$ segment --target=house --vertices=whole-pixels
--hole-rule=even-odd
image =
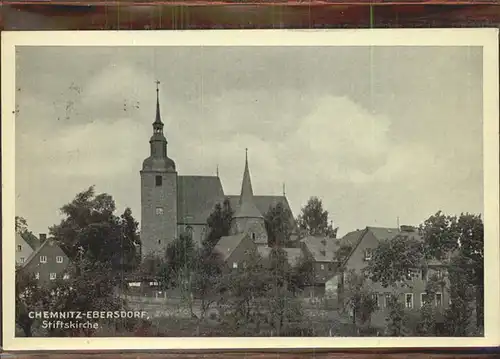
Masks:
[[[408,272],[404,285],[385,288],[379,283],[373,282],[367,279],[369,288],[375,293],[374,298],[379,307],[372,316],[372,325],[381,327],[385,325],[385,319],[387,315],[388,299],[390,295],[396,293],[401,299],[408,311],[418,310],[423,305],[426,298],[426,286],[429,279],[434,274],[441,278],[444,278],[446,267],[445,263],[435,260],[429,260],[420,267],[412,269]],[[362,271],[369,263],[372,259],[372,253],[379,244],[385,241],[394,239],[397,235],[413,238],[417,240],[422,240],[415,228],[410,226],[401,226],[400,229],[394,228],[367,227],[363,230],[354,231],[349,233],[345,236],[347,241],[354,245],[352,251],[343,264],[344,274],[340,276],[332,276],[329,281],[330,287],[335,287],[335,283],[342,288],[345,283],[345,273],[353,270],[357,273],[362,273]],[[449,302],[449,295],[443,286],[442,290],[436,294],[432,301],[437,308],[445,309]]]
[[[69,279],[69,275],[67,272],[70,261],[68,257],[56,242],[51,239],[48,239],[43,242],[39,248],[31,253],[22,266],[21,270],[26,273],[33,273],[40,282],[49,282],[58,279]]]
[[[325,295],[325,284],[337,271],[339,263],[336,254],[341,245],[341,241],[330,237],[308,236],[300,240],[301,248],[305,257],[313,261],[313,266],[314,276],[313,274],[314,283],[304,290],[305,295],[311,297],[316,297]]]
[[[34,251],[34,250],[25,240],[19,233],[15,233],[15,243],[16,247],[15,252],[15,260],[16,266],[22,266],[31,255]]]
[[[238,234],[221,237],[220,239],[214,248],[214,251],[219,254],[228,271],[235,269],[246,267],[246,261],[248,258],[250,253],[257,250],[257,246],[247,233],[240,233]]]

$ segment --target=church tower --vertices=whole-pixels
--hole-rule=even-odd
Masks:
[[[150,156],[143,161],[142,171],[140,171],[141,181],[141,229],[142,255],[146,256],[151,253],[162,254],[168,244],[176,238],[177,232],[177,175],[175,162],[167,156],[167,141],[164,135],[163,130],[164,125],[161,119],[159,101],[159,82],[157,82],[157,88],[156,117],[153,125],[153,133],[150,139]]]
[[[265,226],[264,218],[254,203],[253,192],[248,162],[248,151],[246,148],[245,162],[245,166],[242,183],[239,205],[233,216],[231,226],[231,234],[247,233],[254,242],[258,245],[267,246],[268,242],[268,238]]]

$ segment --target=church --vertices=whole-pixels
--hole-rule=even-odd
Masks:
[[[263,195],[253,195],[251,179],[247,152],[246,154],[240,195],[225,195],[218,173],[214,176],[187,176],[178,174],[175,161],[169,155],[167,149],[168,145],[160,112],[159,90],[157,86],[156,116],[152,125],[153,133],[150,139],[150,155],[144,161],[140,172],[141,180],[141,238],[142,246],[141,251],[143,256],[163,252],[169,243],[183,233],[191,235],[195,243],[201,243],[208,232],[207,220],[217,203],[222,203],[227,198],[230,202],[234,213],[231,226],[231,234],[246,233],[258,246],[267,246],[268,239],[264,221],[264,217],[268,210],[280,203],[291,212],[285,193],[277,196]]]

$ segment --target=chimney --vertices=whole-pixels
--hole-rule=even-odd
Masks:
[[[47,237],[48,236],[44,233],[40,233],[39,235],[39,239],[40,243],[44,243],[46,241]]]

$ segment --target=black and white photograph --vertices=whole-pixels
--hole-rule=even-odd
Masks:
[[[149,338],[178,346],[204,346],[220,337],[237,344],[258,339],[298,347],[297,338],[323,339],[323,346],[335,346],[344,338],[383,342],[392,338],[438,341],[456,337],[456,345],[499,343],[498,328],[487,323],[498,320],[498,32],[483,30],[415,30],[390,42],[392,30],[343,37],[343,32],[213,31],[205,43],[203,32],[187,32],[194,40],[185,42],[170,32],[134,33],[85,35],[85,44],[69,33],[2,38],[3,231],[4,335],[13,335],[11,341],[55,339],[65,341],[121,338],[126,345]]]

